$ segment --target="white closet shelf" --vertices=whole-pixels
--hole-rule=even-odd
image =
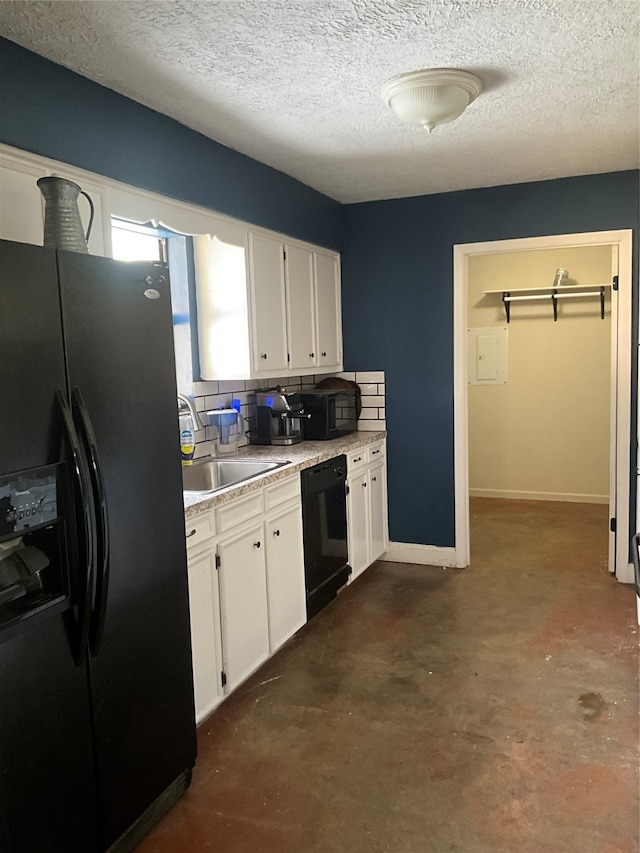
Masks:
[[[590,297],[595,296],[599,298],[601,319],[604,319],[605,301],[605,290],[612,287],[611,283],[605,284],[573,285],[561,285],[554,287],[542,287],[522,288],[487,290],[483,291],[483,295],[501,294],[505,309],[507,323],[510,323],[510,303],[514,301],[525,301],[550,299],[553,306],[554,321],[558,320],[557,305],[557,300],[564,298]],[[612,286],[616,287],[617,283],[615,279]]]

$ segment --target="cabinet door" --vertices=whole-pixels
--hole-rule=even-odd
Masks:
[[[369,564],[369,536],[368,473],[364,471],[349,477],[349,493],[347,497],[348,525],[348,548],[349,560],[352,570],[351,580],[358,576]]]
[[[289,367],[294,370],[315,367],[318,362],[316,346],[314,292],[313,251],[295,246],[286,246],[286,288],[289,352],[290,358]]]
[[[43,198],[36,182],[38,177],[44,176],[44,172],[22,167],[0,164],[0,194],[2,201],[0,208],[0,238],[2,239],[39,245],[43,245],[44,233]]]
[[[200,360],[200,375],[203,380],[245,378],[250,375],[250,334],[247,277],[247,253],[248,233],[246,228],[213,218],[209,224],[209,233],[193,238],[196,279],[198,336]]]
[[[220,608],[217,575],[215,564],[215,551],[210,548],[197,555],[189,555],[188,564],[189,597],[196,722],[200,722],[205,717],[217,706],[223,697],[221,677],[222,665],[220,623]]]
[[[330,368],[342,369],[342,333],[341,322],[339,269],[337,256],[314,253],[316,294],[318,369]]]
[[[227,679],[227,693],[232,690],[258,667],[269,656],[269,645],[263,526],[261,522],[219,543],[218,548],[220,559],[219,575],[222,627],[224,669]]]
[[[272,653],[298,630],[306,621],[306,606],[301,504],[298,502],[284,511],[270,515],[265,525],[267,585],[270,649]]]
[[[286,320],[285,305],[284,262],[284,249],[283,242],[250,232],[249,239],[250,251],[251,286],[253,315],[253,373],[272,377],[280,375],[287,369]]]
[[[376,561],[387,549],[387,506],[386,483],[386,465],[382,463],[371,468],[369,475],[370,536],[370,562]]]

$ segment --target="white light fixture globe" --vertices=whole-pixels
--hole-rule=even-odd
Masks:
[[[461,115],[466,108],[480,93],[482,84],[479,78],[469,72],[461,70],[437,68],[412,72],[399,75],[386,82],[380,90],[380,96],[400,120],[406,124],[420,126],[431,132],[436,126],[452,121]]]

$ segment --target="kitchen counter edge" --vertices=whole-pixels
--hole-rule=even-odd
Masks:
[[[334,457],[377,442],[386,438],[386,431],[356,432],[344,437],[327,441],[305,441],[291,446],[259,446],[251,445],[240,449],[232,458],[278,461],[286,461],[290,463],[245,482],[238,483],[210,494],[183,494],[185,518],[189,518],[288,477],[292,474]]]

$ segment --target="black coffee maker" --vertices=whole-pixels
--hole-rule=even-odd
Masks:
[[[291,445],[303,441],[302,419],[309,417],[304,410],[302,401],[298,393],[287,393],[283,387],[278,387],[256,392],[256,411],[254,424],[250,431],[250,439],[252,444],[265,445]]]

